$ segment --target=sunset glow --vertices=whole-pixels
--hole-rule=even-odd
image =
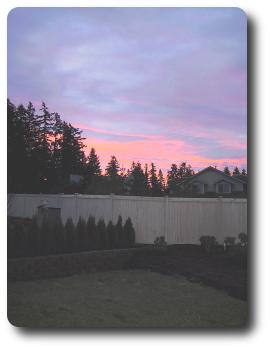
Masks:
[[[143,164],[153,162],[166,172],[172,163],[189,162],[196,171],[210,165],[222,168],[229,166],[247,167],[247,109],[246,16],[240,9],[228,8],[47,8],[17,8],[10,13],[8,20],[8,96],[15,104],[32,102],[39,109],[42,100],[46,102],[51,112],[58,112],[64,120],[83,130],[88,153],[93,146],[96,150],[104,169],[111,155],[115,155],[123,168],[130,168],[132,161],[139,161]]]

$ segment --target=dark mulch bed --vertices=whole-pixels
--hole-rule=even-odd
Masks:
[[[127,268],[139,269],[137,268],[147,269],[166,274],[176,274],[185,276],[189,280],[195,282],[200,282],[206,285],[225,291],[232,296],[242,300],[247,300],[247,250],[239,247],[233,247],[224,253],[221,246],[217,251],[210,254],[203,251],[200,246],[186,245],[177,245],[164,248],[163,254],[159,249],[156,254],[145,254],[145,252],[136,255],[129,263]]]

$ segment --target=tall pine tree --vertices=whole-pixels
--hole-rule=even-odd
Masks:
[[[91,182],[91,179],[96,176],[101,176],[101,169],[99,157],[98,157],[94,148],[91,148],[90,153],[86,161],[86,177],[89,182]]]
[[[238,167],[236,166],[233,171],[233,176],[237,176],[240,175],[240,172]]]
[[[231,176],[231,173],[228,167],[229,166],[226,166],[223,171],[226,175]]]
[[[115,156],[113,155],[110,160],[106,168],[106,175],[111,178],[116,178],[118,175],[120,168],[119,163]]]
[[[157,176],[156,172],[156,168],[154,164],[155,163],[151,163],[151,168],[149,172],[149,174],[150,192],[152,196],[156,196],[160,195],[160,190]]]

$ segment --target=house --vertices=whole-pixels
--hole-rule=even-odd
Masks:
[[[179,184],[179,188],[180,192],[186,195],[199,196],[207,196],[214,197],[218,196],[231,197],[247,197],[247,176],[230,176],[219,170],[211,166],[209,166],[192,176],[185,179]]]

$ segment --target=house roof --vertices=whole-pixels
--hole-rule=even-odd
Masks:
[[[239,182],[243,184],[247,183],[248,182],[241,179],[237,176],[230,176],[226,174],[222,171],[215,168],[211,166],[208,167],[200,171],[194,175],[183,180],[180,184],[194,180],[196,177],[205,172],[209,171],[213,171],[220,174],[229,180],[234,182]]]

